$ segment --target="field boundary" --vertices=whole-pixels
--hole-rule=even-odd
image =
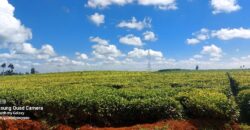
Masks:
[[[230,84],[231,91],[234,97],[237,97],[239,92],[239,83],[231,76],[229,72],[227,72],[227,74]]]

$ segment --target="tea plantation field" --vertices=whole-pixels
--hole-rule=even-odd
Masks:
[[[208,119],[214,119],[226,121],[238,121],[244,118],[245,122],[250,115],[249,107],[250,93],[250,71],[232,71],[228,73],[232,78],[231,80],[226,71],[190,71],[168,72],[133,72],[97,71],[93,72],[81,72],[61,73],[41,74],[21,76],[0,76],[0,99],[7,99],[7,106],[26,106],[44,106],[44,111],[30,111],[27,115],[34,119],[43,120],[50,123],[59,123],[77,125],[88,123],[98,125],[121,125],[151,122],[167,119],[195,119],[199,118]],[[238,91],[237,96],[233,95],[232,90],[232,80],[239,83],[236,87]],[[248,116],[246,117],[239,116],[241,112]]]

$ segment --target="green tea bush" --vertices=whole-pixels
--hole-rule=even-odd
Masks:
[[[250,122],[250,89],[246,90],[243,90],[239,92],[238,96],[238,100],[241,113],[241,120],[245,122]]]
[[[222,120],[233,120],[237,118],[238,112],[236,105],[230,94],[229,80],[224,72],[211,71],[191,72],[175,72],[159,73],[137,72],[86,72],[64,73],[47,74],[24,76],[4,76],[0,77],[0,99],[6,99],[9,105],[20,105],[43,106],[45,111],[34,111],[28,114],[34,119],[44,120],[50,123],[58,123],[80,125],[85,123],[89,123],[97,125],[118,125],[142,123],[157,121],[163,119],[175,118],[176,119],[197,117],[202,118],[218,118]]]
[[[45,110],[31,112],[29,116],[34,117],[38,119],[44,119],[50,122],[57,122],[67,124],[71,124],[92,123],[98,125],[111,125],[130,124],[146,122],[152,122],[157,121],[163,119],[170,119],[168,118],[180,119],[182,118],[183,110],[181,105],[179,101],[175,100],[175,98],[169,95],[174,95],[174,90],[169,89],[159,89],[151,90],[140,88],[119,89],[107,87],[99,88],[82,88],[78,86],[79,88],[77,91],[71,87],[65,87],[64,89],[60,89],[60,87],[56,87],[52,90],[49,88],[40,90],[38,87],[36,91],[32,89],[25,91],[13,91],[12,96],[8,95],[8,91],[0,91],[0,97],[9,97],[8,101],[22,101],[21,105],[38,106],[43,106]],[[9,105],[19,105],[14,102]]]
[[[181,92],[177,95],[177,99],[180,101],[183,106],[185,113],[187,117],[196,118],[218,119],[225,120],[235,120],[239,117],[239,112],[237,108],[237,104],[235,103],[234,99],[230,98],[226,98],[228,97],[225,94],[217,92],[213,90],[199,89],[194,89],[191,91]]]
[[[248,70],[242,70],[240,71],[236,71],[230,72],[230,74],[234,80],[238,82],[238,86],[236,87],[240,90],[239,91],[237,98],[237,103],[239,104],[240,110],[240,120],[245,123],[250,123],[250,71]]]

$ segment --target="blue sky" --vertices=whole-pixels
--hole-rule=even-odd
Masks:
[[[0,30],[0,52],[1,62],[16,63],[16,71],[28,71],[32,66],[42,72],[61,71],[90,70],[147,70],[148,54],[150,55],[153,69],[172,68],[180,68],[193,69],[195,65],[199,65],[204,69],[227,68],[238,68],[242,65],[250,66],[250,44],[250,23],[249,10],[250,1],[246,0],[157,0],[155,1],[149,0],[48,0],[34,1],[6,0],[0,0]]]

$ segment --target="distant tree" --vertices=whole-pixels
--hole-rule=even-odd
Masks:
[[[30,74],[35,74],[36,72],[35,68],[31,68],[31,70]]]
[[[6,72],[5,70],[5,75],[13,75],[13,72],[11,70],[7,70]]]
[[[4,70],[6,67],[6,63],[4,63],[0,66],[4,69],[3,70],[2,74],[4,75]]]
[[[197,64],[195,70],[199,70],[199,66]]]
[[[11,62],[8,66],[8,68],[10,68],[12,73],[13,73],[14,67],[14,66]]]

